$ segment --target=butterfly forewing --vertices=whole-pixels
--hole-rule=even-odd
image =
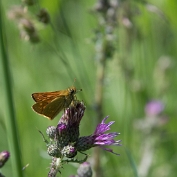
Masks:
[[[57,97],[58,97],[63,94],[63,91],[55,91],[53,92],[48,92],[34,93],[32,94],[32,98],[33,98],[35,102],[37,102],[49,100],[49,101],[53,100]]]

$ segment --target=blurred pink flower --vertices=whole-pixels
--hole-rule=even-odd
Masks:
[[[146,104],[145,108],[145,112],[147,116],[156,116],[160,114],[164,109],[164,105],[161,101],[155,100],[154,100],[150,101],[150,102]]]

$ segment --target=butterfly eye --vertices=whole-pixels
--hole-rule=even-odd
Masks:
[[[73,94],[75,93],[75,90],[74,89],[70,89],[70,93]]]

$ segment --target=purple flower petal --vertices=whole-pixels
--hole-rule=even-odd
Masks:
[[[114,132],[108,133],[104,133],[105,131],[110,130],[110,126],[115,122],[113,121],[112,121],[106,124],[105,121],[106,121],[108,117],[109,116],[105,117],[101,123],[97,126],[95,131],[93,135],[82,137],[80,137],[77,143],[78,152],[79,151],[85,151],[91,148],[92,147],[98,146],[104,149],[117,155],[117,154],[112,151],[111,149],[104,148],[102,147],[112,145],[119,146],[120,146],[120,140],[116,141],[113,139],[116,137],[121,133]]]
[[[112,139],[120,134],[121,133],[117,133],[115,132],[113,133],[103,134],[97,137],[95,140],[100,141],[98,140],[104,141],[105,140]]]
[[[109,116],[107,116],[102,120],[101,124],[98,124],[94,133],[95,134],[100,134],[105,132],[109,130],[110,130],[110,126],[116,121],[112,121],[107,124],[105,122]]]
[[[112,149],[106,148],[101,147],[102,149],[112,153],[119,156],[120,154],[114,152]]]

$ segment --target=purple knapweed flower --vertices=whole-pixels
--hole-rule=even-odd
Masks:
[[[116,140],[113,139],[121,133],[114,132],[110,133],[104,133],[109,130],[110,130],[110,126],[115,122],[113,121],[112,121],[107,124],[104,122],[107,120],[108,116],[104,118],[100,124],[98,124],[95,131],[92,135],[88,136],[80,137],[77,142],[77,147],[78,151],[85,151],[93,147],[97,146],[105,150],[115,154],[118,155],[120,155],[116,153],[112,151],[114,150],[105,147],[105,146],[114,145],[118,146],[122,145],[120,143],[121,140],[114,141]]]
[[[68,109],[67,108],[59,121],[59,122],[57,126],[58,134],[58,142],[61,147],[67,146],[67,145],[72,143],[77,142],[77,141],[79,137],[79,128],[80,122],[84,114],[85,108],[86,108],[83,102],[78,102],[74,104],[76,105],[70,106]]]
[[[48,147],[47,151],[50,156],[59,158],[61,157],[74,158],[72,157],[76,156],[77,152],[76,142],[78,141],[79,135],[79,125],[82,118],[84,114],[85,108],[85,106],[83,102],[76,101],[68,108],[64,111],[64,113],[58,123],[57,127],[51,126],[48,127],[46,131],[47,134],[50,139],[50,142],[46,141],[44,142],[47,142],[47,147]]]
[[[0,168],[3,167],[6,162],[9,158],[10,154],[8,151],[4,151],[0,152]]]
[[[48,127],[46,132],[49,138],[50,138],[50,142],[47,141],[43,135],[44,140],[46,143],[48,148],[47,151],[49,155],[53,157],[52,162],[48,176],[49,177],[55,177],[56,175],[59,171],[63,164],[65,164],[71,162],[78,163],[82,163],[86,161],[87,157],[86,153],[85,159],[79,160],[76,158],[77,152],[84,154],[83,152],[93,147],[97,146],[101,148],[114,154],[118,155],[120,155],[116,153],[111,149],[107,148],[104,146],[117,145],[115,146],[120,146],[120,140],[115,140],[113,139],[119,135],[120,134],[116,132],[106,133],[109,129],[110,131],[110,127],[114,122],[115,121],[108,122],[110,123],[105,123],[108,117],[104,118],[101,123],[97,125],[95,132],[92,134],[93,135],[80,137],[79,126],[80,126],[80,122],[82,119],[86,108],[83,102],[76,101],[68,108],[64,111],[64,113],[58,123],[57,127],[52,126]]]
[[[157,100],[152,100],[154,101],[149,101],[151,102],[147,103],[145,107],[145,111],[146,115],[151,117],[159,115],[164,109],[164,104],[161,102]]]

